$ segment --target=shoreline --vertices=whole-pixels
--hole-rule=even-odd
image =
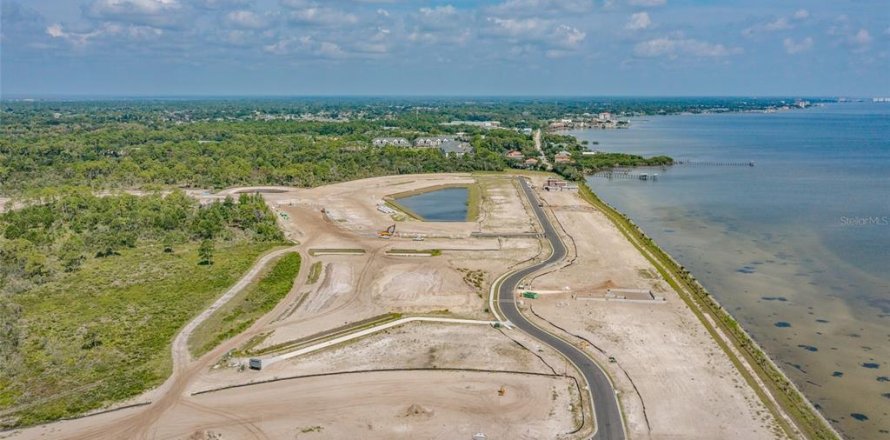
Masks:
[[[795,428],[807,438],[820,439],[838,439],[842,438],[835,429],[769,356],[766,352],[735,319],[684,266],[663,250],[638,226],[630,218],[599,198],[585,182],[579,182],[579,197],[605,214],[621,233],[659,272],[665,280],[680,296],[696,317],[700,321],[775,417],[790,437],[794,429],[787,425],[788,420],[781,413],[787,414]],[[728,336],[727,340],[718,331]]]

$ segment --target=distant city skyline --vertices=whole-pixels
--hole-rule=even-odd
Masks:
[[[890,96],[890,8],[886,1],[831,1],[563,0],[438,1],[362,0],[2,0],[2,34],[0,38],[0,92],[4,97],[32,95],[175,96],[326,95],[531,96],[538,95],[629,96]]]

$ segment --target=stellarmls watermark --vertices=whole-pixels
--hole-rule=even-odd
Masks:
[[[840,226],[886,226],[890,225],[890,216],[840,216]]]

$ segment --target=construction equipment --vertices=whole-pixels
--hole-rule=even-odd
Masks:
[[[392,224],[392,225],[386,228],[386,230],[380,231],[378,232],[378,236],[382,238],[389,238],[393,236],[396,230],[396,224]]]
[[[504,396],[506,393],[506,387],[502,385],[498,391],[498,395],[500,396]]]

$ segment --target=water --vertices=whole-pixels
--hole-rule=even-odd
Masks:
[[[398,203],[410,209],[428,221],[451,222],[461,222],[466,221],[468,210],[468,189],[464,187],[457,187],[455,188],[447,188],[423,193],[398,199]]]
[[[600,141],[590,148],[650,155],[665,154],[679,160],[755,162],[755,167],[678,166],[650,171],[659,173],[659,181],[587,179],[595,193],[630,217],[688,269],[718,298],[846,437],[860,439],[890,438],[890,249],[890,104],[848,103],[788,112],[765,114],[680,115],[635,119],[629,130],[579,130],[571,133],[583,140]]]

